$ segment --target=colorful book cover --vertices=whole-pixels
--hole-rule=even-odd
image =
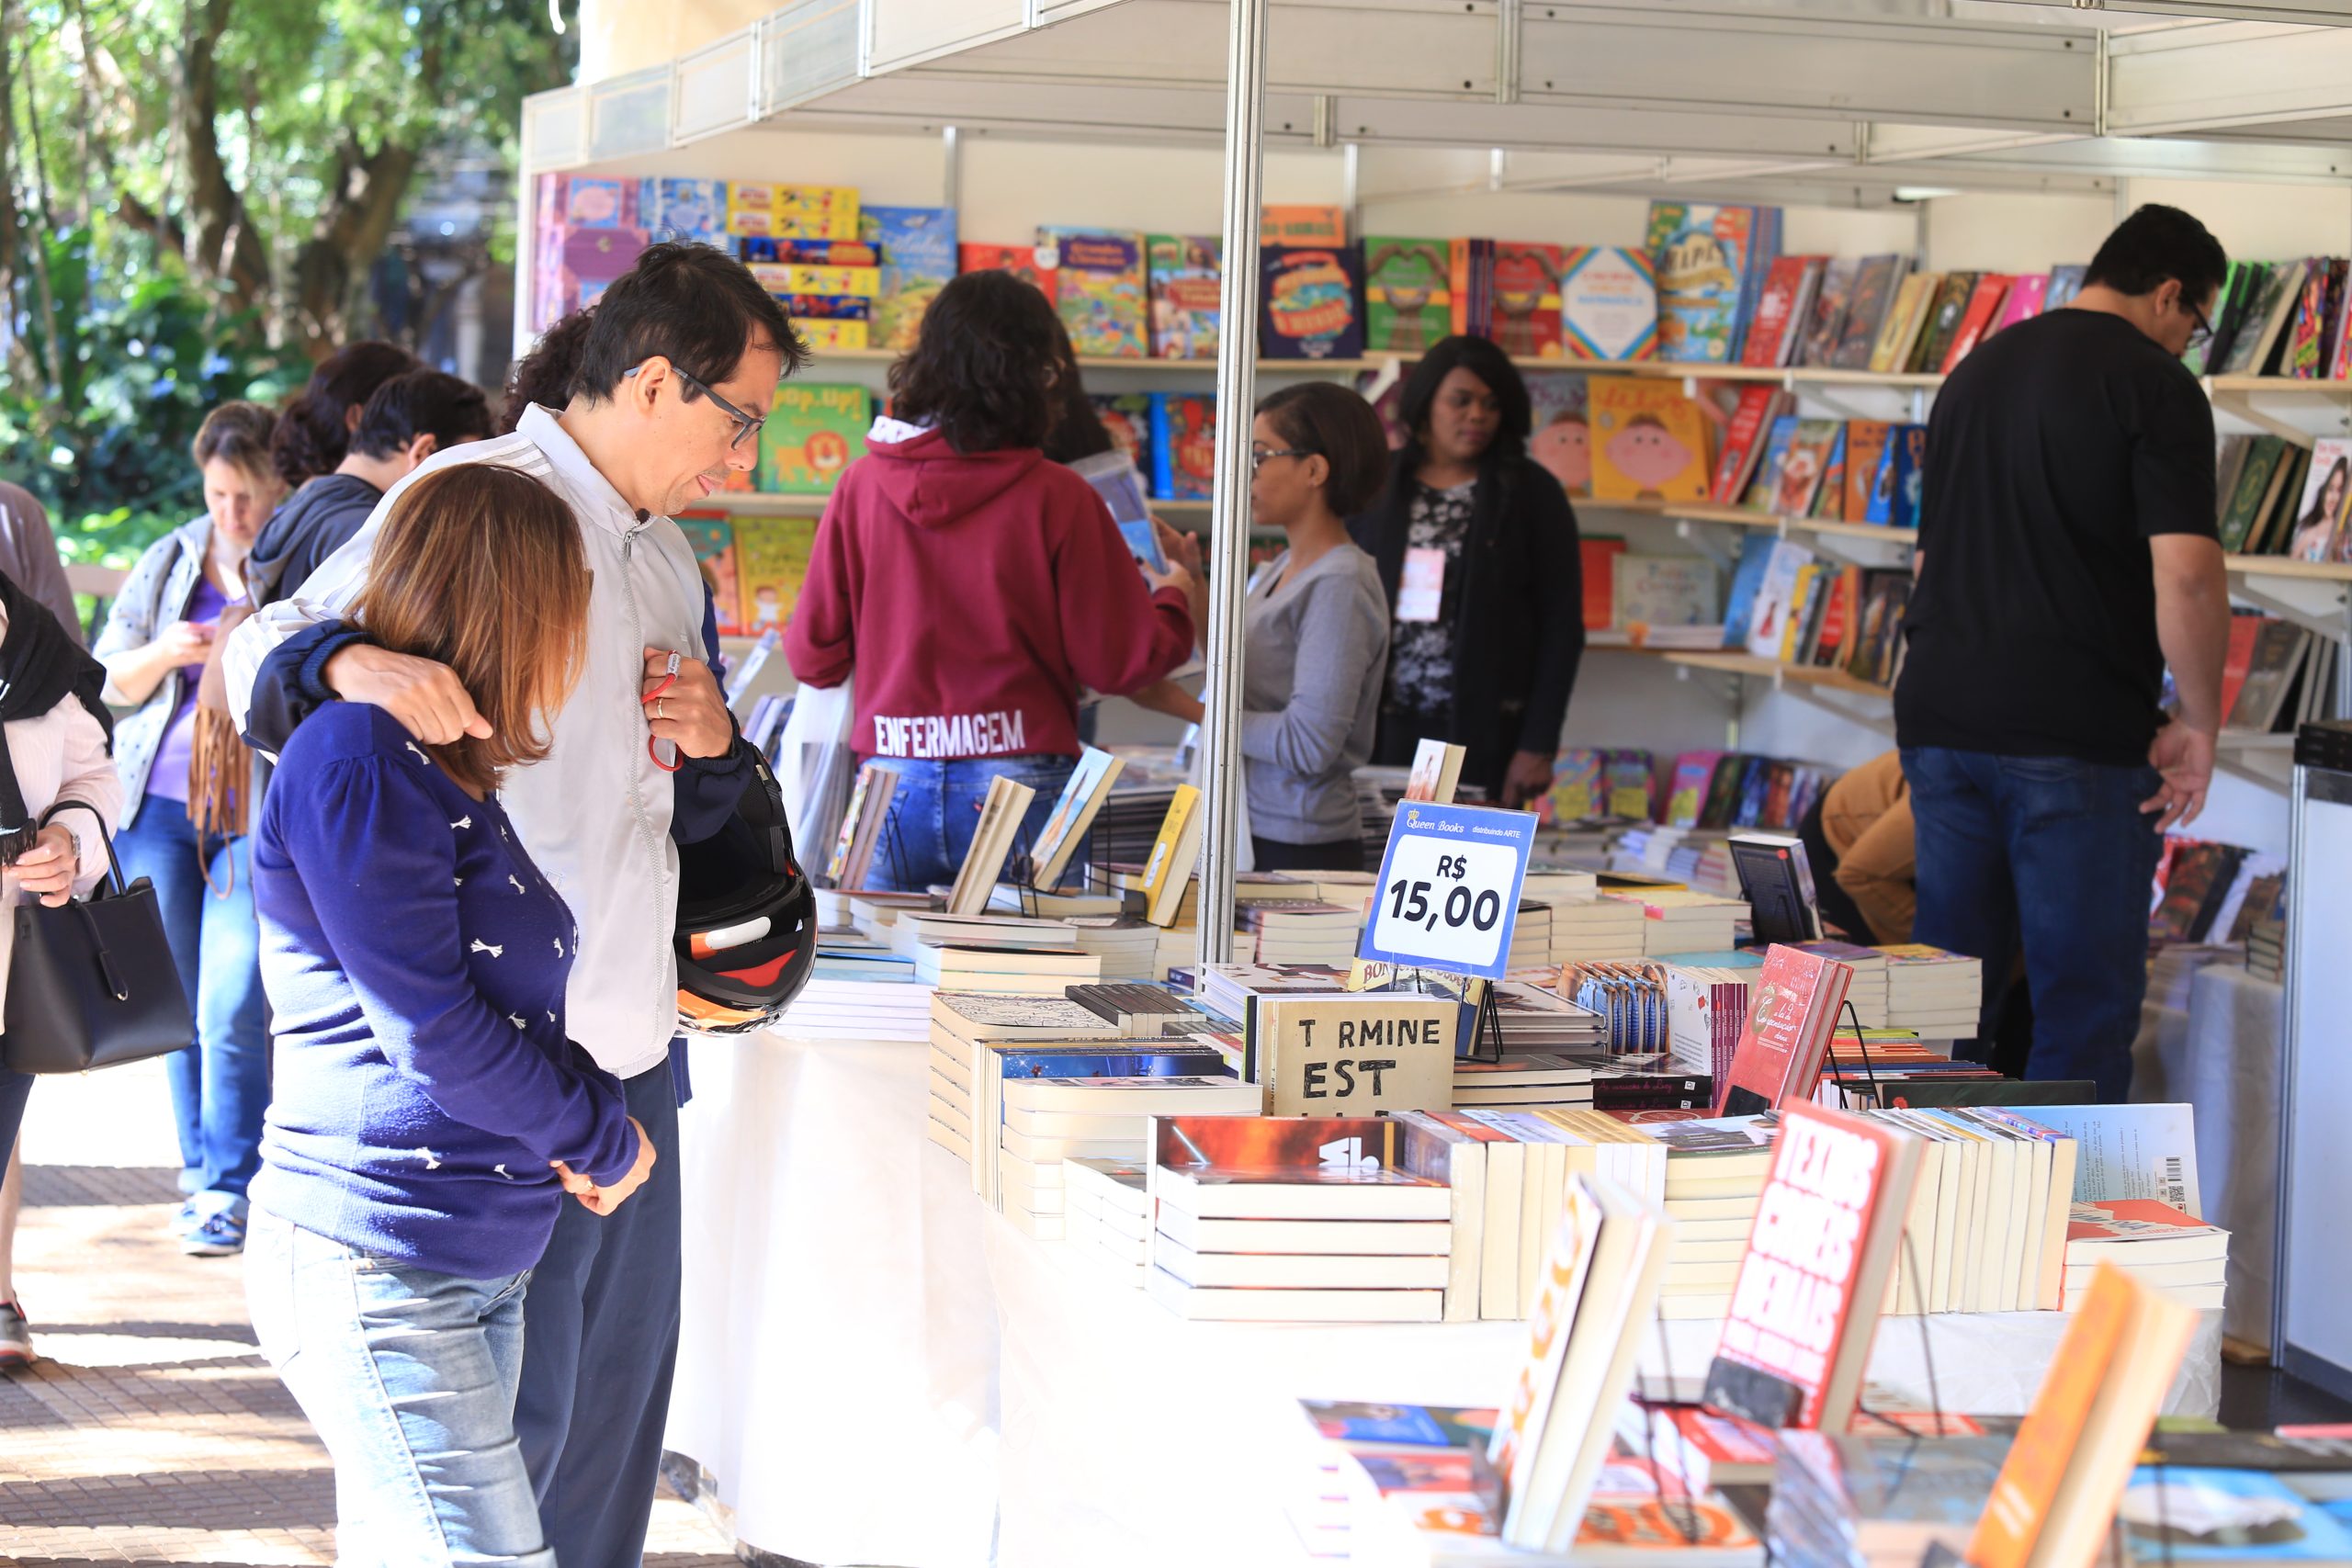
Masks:
[[[1970,272],[1955,272],[1945,275],[1917,350],[1907,368],[1915,372],[1928,373],[1937,371],[1959,333],[1979,276]]]
[[[1056,297],[1056,269],[1039,265],[1036,247],[968,243],[958,244],[958,272],[994,270],[1008,271],[1038,288],[1050,300]]]
[[[1153,357],[1170,359],[1214,359],[1217,354],[1221,296],[1220,267],[1221,240],[1216,236],[1151,235],[1147,241],[1148,286]]]
[[[1705,416],[1672,381],[1599,377],[1590,391],[1594,498],[1606,501],[1702,502],[1708,498],[1710,481]]]
[[[1809,514],[1813,518],[1830,521],[1844,521],[1844,504],[1849,459],[1848,425],[1841,423],[1832,442],[1820,483],[1816,489]]]
[[[1848,423],[1846,435],[1847,448],[1840,516],[1849,522],[1876,521],[1869,516],[1881,465],[1895,426],[1886,422],[1858,420]]]
[[[2352,439],[2324,436],[2316,441],[2286,553],[2293,558],[2313,562],[2331,559],[2331,546],[2342,527],[2352,500]]]
[[[1494,340],[1508,354],[1520,358],[1553,359],[1563,356],[1560,282],[1564,268],[1563,248],[1551,244],[1503,241],[1496,243],[1492,276],[1494,294]]]
[[[2043,313],[2050,283],[2048,275],[2023,275],[2013,279],[1997,319],[1991,331],[1995,333]]]
[[[1912,531],[1918,528],[1924,489],[1928,426],[1918,424],[1898,425],[1889,443],[1894,460],[1891,468],[1890,526]]]
[[[1319,248],[1267,245],[1261,251],[1261,286],[1260,350],[1265,357],[1276,359],[1356,359],[1364,353],[1364,313],[1362,299],[1362,254],[1353,247]]]
[[[1153,419],[1150,395],[1146,393],[1094,394],[1089,399],[1114,446],[1126,456],[1140,475],[1155,476],[1152,434]]]
[[[860,385],[812,383],[787,380],[780,384],[760,437],[759,490],[769,494],[831,494],[841,474],[858,453],[873,418],[870,392]]]
[[[772,628],[780,628],[789,620],[805,581],[820,519],[812,517],[765,516],[739,518],[736,536],[743,635],[756,636]]]
[[[860,211],[860,239],[879,248],[881,258],[879,287],[870,336],[872,346],[900,354],[914,347],[923,314],[957,269],[956,214],[954,209],[869,205]]]
[[[1774,367],[1787,363],[1784,349],[1800,304],[1808,268],[1818,266],[1822,258],[1795,255],[1778,257],[1772,263],[1744,345],[1740,364],[1751,367]]]
[[[792,263],[752,263],[745,265],[761,287],[773,296],[841,296],[874,299],[881,290],[881,267],[818,265]]]
[[[1774,418],[1765,440],[1764,451],[1753,468],[1750,479],[1737,504],[1747,510],[1771,512],[1780,486],[1780,474],[1800,422],[1795,414],[1784,413]]]
[[[1823,271],[1809,320],[1804,324],[1802,344],[1791,361],[1809,367],[1829,367],[1842,340],[1861,264],[1858,258],[1832,257]]]
[[[1492,337],[1493,323],[1493,265],[1496,242],[1487,239],[1460,238],[1449,241],[1449,294],[1451,304],[1451,330],[1456,335]]]
[[[1615,560],[1625,554],[1628,541],[1619,536],[1580,535],[1579,542],[1584,623],[1589,631],[1611,629],[1615,624]]]
[[[2061,308],[2070,303],[2079,294],[2088,269],[2085,265],[2067,265],[2052,268],[2049,275],[2043,307],[2045,311]]]
[[[1677,760],[1670,781],[1664,821],[1672,826],[1695,827],[1717,767],[1725,754],[1718,750],[1703,750],[1682,753]]]
[[[862,320],[838,320],[808,319],[797,320],[793,325],[811,352],[839,351],[865,351],[869,345],[868,321]]]
[[[1807,517],[1829,460],[1829,455],[1842,426],[1835,420],[1803,419],[1799,423],[1781,459],[1769,511],[1786,517]]]
[[[1716,505],[1735,504],[1760,455],[1759,448],[1768,433],[1768,423],[1779,400],[1775,388],[1752,384],[1740,389],[1738,405],[1727,424],[1710,489],[1710,498]]]
[[[2117,1514],[2130,1563],[2139,1568],[2178,1563],[2184,1568],[2278,1563],[2335,1564],[2352,1561],[2352,1533],[2341,1519],[2352,1513],[2339,1503],[2324,1506],[2307,1501],[2279,1476],[2251,1468],[2210,1468],[2166,1464],[2140,1466],[2127,1483]]]
[[[1321,248],[1340,247],[1347,243],[1345,209],[1336,206],[1268,204],[1261,207],[1261,245],[1294,245]]]
[[[687,515],[674,519],[694,551],[697,565],[710,589],[719,634],[723,637],[744,635],[745,629],[739,580],[734,526],[726,516]]]
[[[1789,621],[1796,606],[1799,585],[1804,568],[1814,564],[1811,553],[1803,547],[1784,539],[1771,539],[1768,561],[1748,609],[1747,649],[1750,653],[1777,660],[1787,636]]]
[[[1452,314],[1450,247],[1448,240],[1374,236],[1364,240],[1367,352],[1418,355],[1448,334]]]
[[[1869,369],[1875,345],[1911,267],[1908,258],[1890,254],[1864,258],[1858,270],[1844,325],[1830,363],[1838,369]]]
[[[726,249],[731,248],[727,231],[728,197],[726,181],[677,177],[648,177],[640,183],[639,199],[639,222],[655,240],[691,240]]]
[[[866,296],[775,293],[771,296],[784,308],[796,323],[805,320],[852,321],[869,323],[875,312],[876,299]]]
[[[1207,499],[1212,493],[1215,471],[1216,427],[1214,399],[1206,394],[1149,393],[1151,414],[1151,453],[1156,496],[1164,500]]]
[[[1653,257],[1659,300],[1659,359],[1678,363],[1730,364],[1740,324],[1739,311],[1757,235],[1758,210],[1747,207],[1654,201],[1650,209],[1645,247]]]
[[[1617,247],[1577,247],[1565,252],[1559,285],[1563,350],[1567,358],[1611,362],[1638,362],[1657,358],[1658,339],[1658,299],[1654,265],[1648,254]]]
[[[2314,265],[2307,275],[2295,312],[2287,347],[2281,360],[2281,375],[2307,380],[2316,377],[2323,358],[2331,313],[2332,277],[2340,285],[2340,276],[2333,274],[2330,265]]]
[[[1867,368],[1878,374],[1898,373],[1905,367],[1941,284],[1941,275],[1915,271],[1903,280],[1871,354]]]
[[[856,188],[783,185],[737,181],[729,183],[728,233],[738,235],[854,241],[859,240],[860,196]]]
[[[883,260],[878,247],[855,240],[829,240],[763,236],[737,236],[731,241],[738,259],[747,264],[786,264],[820,266],[878,267]]]
[[[1056,304],[1077,354],[1084,357],[1145,358],[1148,283],[1142,234],[1047,226],[1038,230],[1038,265],[1047,265],[1046,251],[1054,253],[1050,264],[1056,271]]]
[[[1558,480],[1570,497],[1589,496],[1591,486],[1589,421],[1589,378],[1584,374],[1533,371],[1525,376],[1532,411],[1529,455]]]
[[[1958,330],[1939,368],[1947,375],[1973,349],[1991,326],[2013,280],[2004,275],[1987,273],[1977,278]]]
[[[1718,623],[1720,612],[1714,565],[1704,557],[1620,554],[1611,564],[1613,585],[1613,624],[1618,630],[1638,626],[1686,626]]]
[[[1594,819],[1606,815],[1606,762],[1603,751],[1589,748],[1566,749],[1555,762],[1550,797],[1555,823],[1568,824]]]
[[[1746,648],[1758,595],[1771,567],[1775,546],[1781,542],[1769,532],[1750,531],[1746,536],[1726,598],[1724,645],[1734,648]]]

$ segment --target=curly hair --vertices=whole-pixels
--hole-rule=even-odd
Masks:
[[[924,313],[916,347],[891,367],[888,380],[894,415],[910,423],[933,424],[959,453],[1041,446],[1055,427],[1061,383],[1077,373],[1068,337],[1052,306],[1036,288],[1009,273],[992,270],[962,274],[947,283]]]
[[[336,468],[347,456],[352,412],[361,409],[381,385],[395,377],[421,367],[415,357],[393,344],[370,340],[347,345],[318,364],[303,391],[296,396],[280,415],[271,447],[271,462],[289,489]]]
[[[501,434],[513,433],[526,411],[535,404],[560,411],[570,402],[593,320],[594,305],[565,315],[543,333],[530,353],[515,365],[507,384],[498,428]]]

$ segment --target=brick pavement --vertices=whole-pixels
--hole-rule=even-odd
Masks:
[[[334,1562],[332,1465],[299,1409],[255,1351],[245,1316],[239,1260],[185,1258],[164,1228],[176,1200],[168,1118],[161,1066],[145,1064],[77,1079],[46,1079],[35,1089],[25,1137],[27,1201],[16,1252],[16,1275],[43,1360],[21,1372],[0,1375],[0,1563],[83,1568],[96,1564],[322,1564]],[[716,1568],[736,1562],[724,1538],[686,1504],[666,1492],[657,1504],[648,1568]]]

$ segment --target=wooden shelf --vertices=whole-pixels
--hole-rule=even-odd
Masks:
[[[1667,650],[1663,655],[1669,663],[1746,677],[1772,679],[1776,683],[1792,683],[1842,691],[1891,700],[1892,689],[1857,678],[1842,670],[1789,663],[1740,651],[1705,652]]]
[[[2283,557],[2238,555],[2224,558],[2229,571],[2242,576],[2299,579],[2309,581],[2352,581],[2352,562],[2309,562]]]

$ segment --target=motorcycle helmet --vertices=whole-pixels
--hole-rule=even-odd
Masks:
[[[747,1033],[774,1024],[813,974],[819,924],[813,889],[796,859],[778,784],[765,757],[760,757],[735,814],[718,833],[700,842],[679,846],[679,894],[674,933],[680,1027],[686,1032],[717,1034]]]

